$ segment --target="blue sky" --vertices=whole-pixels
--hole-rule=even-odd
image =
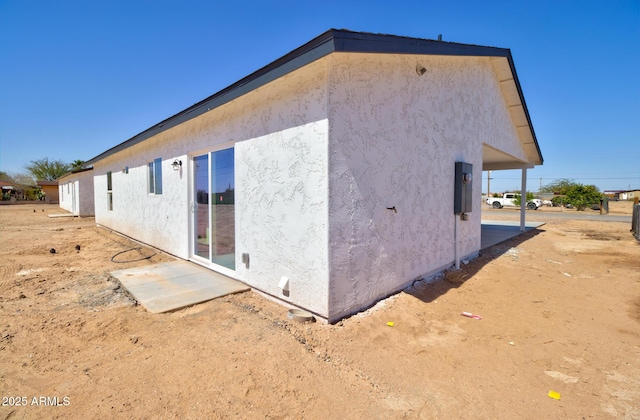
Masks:
[[[640,1],[562,1],[322,1],[268,1],[63,0],[0,0],[0,171],[19,173],[32,160],[47,157],[66,161],[87,160],[231,84],[331,28],[437,39],[440,33],[446,41],[510,48],[545,162],[527,173],[529,191],[563,177],[604,189],[640,188]],[[520,188],[520,171],[492,172],[491,192]],[[486,188],[486,172],[483,177],[483,192]]]

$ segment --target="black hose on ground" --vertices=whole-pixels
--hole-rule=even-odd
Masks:
[[[134,247],[117,253],[111,257],[111,261],[115,263],[126,263],[140,261],[147,259],[149,259],[156,254],[155,252],[151,255],[136,259],[130,260],[120,261],[116,261],[115,259],[118,255],[135,250],[140,250],[143,248],[141,247]]]

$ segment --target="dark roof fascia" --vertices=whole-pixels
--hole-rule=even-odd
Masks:
[[[348,31],[344,30],[330,30],[334,35],[335,52],[406,54],[456,56],[505,56],[509,55],[509,50],[502,48],[449,42],[399,36]]]
[[[58,181],[70,175],[71,175],[84,172],[93,170],[93,167],[87,167],[89,168],[85,168],[75,169],[68,172],[56,179],[56,181]]]
[[[330,30],[304,45],[215,94],[170,117],[124,142],[85,162],[89,164],[93,164],[111,155],[141,142],[151,137],[201,115],[235,99],[285,75],[309,64],[333,52],[333,46],[331,42]]]
[[[520,98],[541,160],[542,157],[517,75],[511,54],[509,49],[439,41],[417,38],[330,29],[307,43],[222,90],[212,95],[87,161],[86,164],[93,164],[111,155],[128,148],[160,133],[201,115],[334,52],[359,53],[405,54],[457,56],[506,57],[509,63]]]
[[[69,172],[72,174],[80,173],[93,170],[93,167],[89,167],[88,168],[84,168],[76,169]]]

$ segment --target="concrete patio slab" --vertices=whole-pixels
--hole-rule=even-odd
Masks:
[[[481,220],[481,249],[485,249],[515,237],[523,233],[520,230],[520,221],[501,221]],[[545,224],[544,222],[525,222],[525,231],[529,231],[537,228]]]
[[[187,261],[175,261],[114,271],[110,273],[119,280],[127,291],[133,295],[136,300],[150,312],[155,313],[161,313],[175,310],[214,299],[226,295],[245,291],[251,289],[242,283],[218,273]]]

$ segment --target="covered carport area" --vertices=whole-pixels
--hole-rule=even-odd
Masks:
[[[531,230],[536,229],[545,224],[544,222],[527,222],[526,221],[524,231],[518,222],[512,221],[497,221],[483,220],[481,224],[481,250],[483,250],[508,240]]]
[[[521,170],[521,193],[526,198],[527,184],[527,169],[543,164],[543,159],[518,78],[512,62],[504,57],[494,57],[491,62],[493,69],[500,81],[500,87],[508,108],[518,142],[504,142],[502,147],[491,146],[486,143],[483,144],[483,171],[489,171],[512,170],[517,169]],[[523,233],[526,229],[526,199],[521,202],[519,231]],[[497,140],[494,145],[502,143]]]
[[[526,197],[527,185],[527,169],[535,167],[532,163],[525,162],[489,146],[485,144],[483,147],[483,171],[511,170],[516,169],[521,169],[521,192],[524,192],[524,196]],[[521,201],[520,210],[520,231],[524,233],[526,222],[526,199]]]

